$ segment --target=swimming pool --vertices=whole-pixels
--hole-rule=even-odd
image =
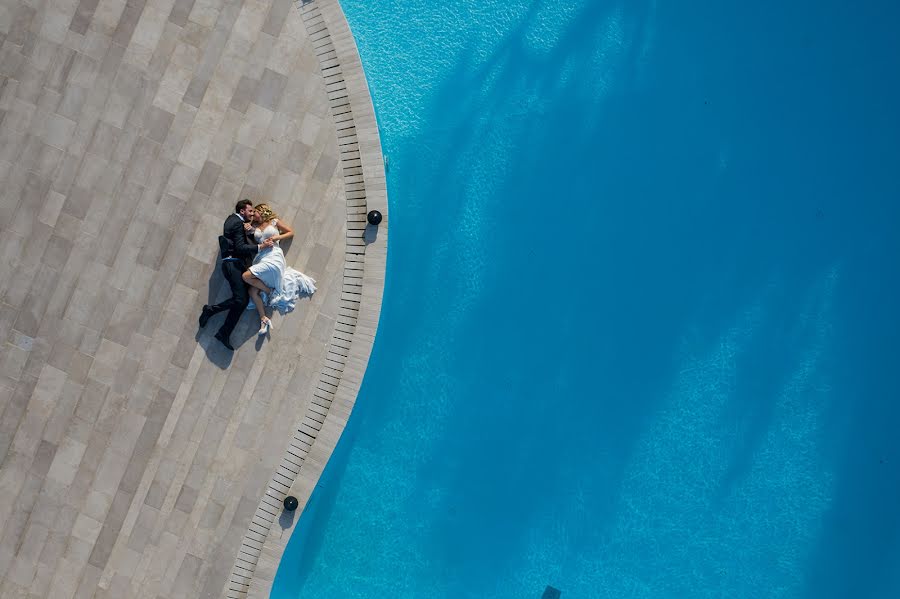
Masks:
[[[556,586],[564,597],[900,597],[900,451],[893,440],[898,419],[898,237],[900,181],[897,7],[840,3],[755,4],[576,1],[565,3],[454,0],[446,3],[346,0],[343,5],[357,39],[375,103],[389,167],[391,246],[380,330],[353,417],[283,557],[272,597],[527,598]]]

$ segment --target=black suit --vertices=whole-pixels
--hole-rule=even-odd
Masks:
[[[225,221],[220,245],[222,252],[222,272],[231,289],[232,297],[220,303],[210,307],[212,314],[227,310],[228,314],[217,334],[223,336],[227,341],[249,302],[248,289],[242,278],[242,274],[250,264],[254,255],[258,252],[258,246],[248,241],[243,221],[237,214],[231,214]]]

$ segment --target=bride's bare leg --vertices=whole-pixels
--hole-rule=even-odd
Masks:
[[[252,274],[251,270],[246,270],[242,275],[244,282],[251,286],[251,290],[253,288],[266,292],[266,293],[271,295],[272,289],[265,285],[259,278]]]
[[[268,319],[265,313],[264,305],[261,297],[260,296],[260,290],[255,287],[250,287],[249,294],[259,315],[261,324],[268,320]]]

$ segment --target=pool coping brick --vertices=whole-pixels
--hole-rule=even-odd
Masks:
[[[348,103],[352,120],[352,145],[346,148],[346,153],[358,153],[359,158],[341,159],[350,162],[359,160],[364,186],[365,211],[378,210],[386,217],[377,230],[377,243],[361,245],[349,245],[356,231],[364,235],[367,228],[366,221],[351,221],[352,205],[363,205],[358,201],[348,201],[348,253],[363,257],[365,266],[363,271],[361,297],[355,307],[356,312],[353,338],[331,406],[305,459],[296,473],[288,493],[281,495],[277,489],[270,487],[260,504],[257,515],[272,507],[269,497],[283,501],[284,496],[293,495],[300,501],[297,514],[290,529],[292,533],[342,433],[354,404],[363,379],[377,329],[383,293],[387,250],[387,200],[384,165],[379,133],[371,98],[356,45],[338,0],[311,0],[300,4],[307,31],[323,42],[328,37],[338,63],[328,62],[334,72],[329,79],[339,89],[347,91],[345,98],[337,95],[330,101],[332,114],[342,112],[335,119],[337,129],[348,131],[350,120],[344,111]],[[277,534],[277,528],[270,526],[248,585],[236,585],[228,599],[264,599],[269,597],[281,558],[292,534]],[[360,279],[353,277],[354,290]],[[345,291],[349,283],[345,274]],[[355,168],[349,175],[357,174]]]

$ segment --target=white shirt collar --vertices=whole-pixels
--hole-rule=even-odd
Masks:
[[[242,222],[246,222],[246,220],[239,213],[235,212],[234,214],[240,218]]]

